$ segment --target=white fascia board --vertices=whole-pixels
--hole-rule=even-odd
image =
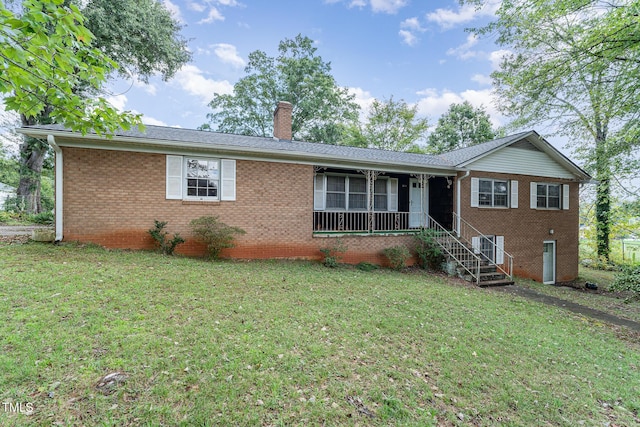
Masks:
[[[322,156],[296,151],[273,152],[250,147],[218,146],[207,146],[197,142],[188,142],[141,138],[132,138],[117,136],[109,139],[95,135],[82,135],[65,131],[54,131],[43,129],[16,129],[17,132],[36,137],[45,137],[52,134],[57,138],[58,146],[67,147],[155,153],[160,154],[215,156],[228,156],[241,160],[250,160],[316,165],[314,166],[360,169],[378,169],[393,173],[421,173],[436,176],[455,176],[457,172],[466,170],[465,168],[436,166],[421,164],[400,164],[392,162],[385,162],[356,160],[335,156]]]

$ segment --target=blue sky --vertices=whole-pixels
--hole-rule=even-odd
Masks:
[[[466,100],[477,106],[484,105],[496,125],[503,125],[509,121],[497,113],[492,102],[489,74],[495,69],[502,53],[491,38],[478,39],[465,32],[465,28],[484,24],[490,20],[498,1],[478,11],[470,6],[460,6],[456,0],[420,1],[414,0],[163,0],[166,5],[184,26],[183,33],[193,54],[193,61],[184,67],[168,83],[154,78],[146,85],[134,79],[128,81],[120,80],[111,84],[109,100],[118,108],[144,113],[144,123],[192,128],[203,124],[210,109],[206,106],[215,93],[231,93],[234,83],[245,75],[244,70],[249,53],[260,49],[275,58],[279,41],[301,34],[314,40],[318,55],[331,64],[332,73],[338,84],[351,90],[365,111],[373,99],[401,99],[410,104],[417,104],[419,113],[429,118],[432,126],[451,103],[460,103]]]

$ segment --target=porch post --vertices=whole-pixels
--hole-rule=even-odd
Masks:
[[[368,232],[371,233],[375,230],[375,202],[374,204],[375,181],[380,173],[379,171],[371,170],[359,170],[359,172],[364,174],[366,178],[367,184],[368,193],[367,214],[368,228]]]
[[[425,200],[423,200],[425,196],[426,187],[429,179],[429,175],[424,174],[420,174],[419,179],[419,183],[421,191],[420,192],[420,199],[421,207],[420,205],[421,217],[421,225],[428,228],[429,224],[428,217],[428,212],[425,212]]]

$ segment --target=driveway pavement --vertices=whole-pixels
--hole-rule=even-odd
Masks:
[[[622,318],[566,300],[540,293],[533,290],[515,285],[508,286],[491,288],[493,290],[519,296],[546,304],[556,306],[581,315],[616,325],[626,327],[640,333],[640,323]]]

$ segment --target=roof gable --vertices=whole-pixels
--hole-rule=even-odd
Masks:
[[[590,175],[557,150],[535,131],[527,131],[462,149],[452,151],[441,155],[444,159],[462,168],[491,172],[571,179],[575,179],[586,182],[591,179]]]

